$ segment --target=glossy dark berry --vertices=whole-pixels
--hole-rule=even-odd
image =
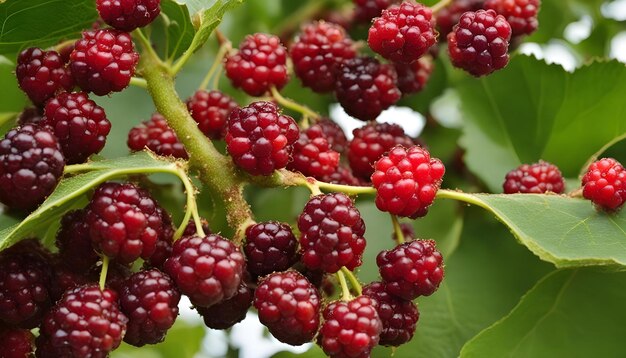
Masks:
[[[39,325],[42,317],[51,304],[49,289],[51,281],[51,275],[47,256],[39,252],[40,247],[29,242],[23,241],[0,253],[0,322],[9,326],[31,329]]]
[[[48,195],[52,193],[63,174],[65,159],[55,135],[48,129],[31,124],[11,129],[0,142],[0,201],[11,208],[21,210],[29,210],[33,209],[43,202]]]
[[[404,96],[405,95],[421,92],[425,87],[431,75],[434,68],[434,62],[430,56],[425,56],[410,64],[396,63],[394,64],[398,77],[398,87]]]
[[[154,113],[149,121],[145,121],[131,129],[128,135],[127,145],[133,151],[140,151],[147,148],[159,155],[166,156],[171,156],[182,159],[187,159],[188,155],[183,144],[179,140],[174,131],[170,128],[162,114]]]
[[[532,193],[539,194],[549,192],[560,194],[564,192],[565,182],[559,169],[554,165],[540,160],[538,163],[528,164],[523,164],[506,174],[505,181],[503,185],[504,193],[508,194],[519,193]]]
[[[298,243],[289,225],[284,223],[273,221],[268,221],[249,226],[246,230],[246,242],[244,246],[244,252],[246,256],[247,270],[254,276],[264,276],[273,272],[286,270],[294,264],[296,260],[296,254]]]
[[[105,287],[119,293],[122,289],[123,285],[126,281],[133,273],[130,268],[129,264],[121,264],[115,261],[110,261],[109,264],[105,283]],[[89,274],[90,282],[99,282],[100,277],[101,275],[102,265],[97,265],[90,270]]]
[[[86,216],[86,210],[77,210],[66,213],[61,220],[61,226],[56,236],[56,245],[59,250],[58,254],[60,259],[67,267],[76,272],[83,272],[87,271],[91,268],[99,261],[100,257],[94,249],[91,242],[89,226],[85,220]]]
[[[332,358],[346,358],[353,357],[364,358],[369,357],[372,349],[378,344],[382,330],[382,324],[376,309],[376,302],[368,296],[363,295],[357,297],[350,301],[335,301],[328,305],[323,312],[323,323],[317,338],[318,343],[327,355]]]
[[[318,179],[321,181],[329,183],[336,184],[355,186],[359,186],[363,183],[359,179],[354,176],[349,168],[345,166],[340,164],[334,172],[329,175],[326,175]]]
[[[513,37],[532,34],[538,27],[538,20],[537,18],[541,1],[539,0],[486,0],[484,4],[484,8],[493,10],[500,15],[504,16],[510,25],[511,27]]]
[[[259,319],[269,330],[272,335],[280,341],[292,345],[300,345],[311,341],[317,333],[320,322],[320,297],[315,287],[301,274],[295,271],[287,271],[272,274],[263,279],[255,291],[254,298],[254,306],[258,311]]]
[[[299,136],[299,129],[293,118],[280,114],[276,105],[270,102],[259,101],[242,108],[233,110],[229,118],[226,137],[227,149],[235,164],[245,171],[253,175],[271,175],[274,170],[286,167],[293,150],[293,145]]]
[[[386,64],[381,64],[378,60],[368,57],[357,57],[343,62],[338,71],[335,90],[336,97],[346,113],[353,117],[365,121],[375,120],[381,112],[397,102],[401,96],[401,91],[396,87],[397,75],[392,65]]]
[[[89,285],[76,288],[66,293],[46,315],[40,330],[40,335],[37,340],[38,352],[38,357],[105,357],[113,350],[119,346],[125,333],[128,319],[119,309],[116,292],[107,289],[103,291],[96,285]]]
[[[509,60],[508,48],[511,37],[511,27],[504,17],[491,10],[479,10],[475,12],[467,12],[462,15],[458,23],[448,35],[448,49],[450,58],[454,66],[465,70],[474,76],[487,75],[506,66]]]
[[[369,24],[371,20],[377,17],[381,16],[382,12],[393,4],[401,2],[399,0],[353,0],[355,7],[354,12],[355,20],[360,23]]]
[[[406,343],[411,340],[415,332],[419,314],[417,307],[412,301],[402,299],[389,294],[386,290],[385,284],[381,282],[373,282],[363,287],[363,295],[369,296],[377,302],[376,309],[381,320],[382,324],[382,329],[379,344],[386,346],[399,346]]]
[[[83,32],[81,39],[76,42],[75,47],[70,57],[70,66],[75,83],[85,92],[92,92],[99,96],[121,91],[127,87],[135,71],[139,56],[134,47],[130,34],[112,29],[102,29]]]
[[[288,82],[288,74],[286,65],[287,55],[287,50],[281,43],[279,38],[273,35],[261,33],[257,33],[247,36],[240,44],[238,52],[226,58],[225,66],[226,75],[230,79],[233,86],[241,89],[251,96],[260,96],[268,92],[271,86],[275,86],[279,90]]]
[[[212,234],[204,237],[196,236],[185,236],[174,243],[172,254],[165,263],[164,270],[172,277],[181,293],[187,295],[195,306],[208,307],[230,298],[236,294],[242,279],[245,261],[243,255],[237,246],[220,236]]]
[[[160,0],[96,0],[97,9],[102,20],[109,25],[119,30],[127,31],[131,31],[137,28],[146,26],[152,22],[160,13]]]
[[[454,26],[458,23],[460,18],[465,12],[472,11],[482,10],[485,0],[453,0],[449,5],[441,9],[436,15],[436,19],[437,27],[440,33],[440,39],[445,41],[447,35],[452,31]]]
[[[140,257],[148,258],[155,252],[157,239],[163,234],[161,213],[155,200],[150,196],[148,192],[130,183],[104,183],[97,188],[87,208],[87,213],[85,219],[89,227],[92,244],[96,250],[121,263],[131,263]]]
[[[405,1],[398,5],[393,5],[382,11],[382,15],[374,20],[368,34],[368,43],[371,49],[390,61],[404,63],[412,63],[428,52],[436,42],[438,34],[434,28],[434,21],[431,9],[425,5],[409,1]]]
[[[124,341],[132,345],[140,347],[146,344],[154,344],[162,342],[167,332],[173,325],[178,315],[178,306],[181,296],[170,277],[156,268],[135,273],[127,279],[119,293],[120,310],[128,317],[127,331],[124,337]]]
[[[337,168],[339,164],[340,154],[332,149],[321,127],[317,124],[308,128],[304,131],[300,133],[300,138],[294,143],[293,150],[293,159],[287,166],[288,170],[299,172],[306,176],[317,178],[332,174]]]
[[[32,47],[25,50],[20,53],[17,60],[16,74],[19,86],[27,95],[35,105],[43,105],[50,98],[60,91],[69,91],[73,86],[73,80],[60,55],[55,51],[45,51],[41,49]]]
[[[172,224],[171,216],[163,209],[159,207],[160,214],[162,218],[162,234],[157,241],[155,251],[150,257],[145,260],[145,265],[148,267],[153,267],[162,270],[165,262],[171,255],[173,242],[173,238],[175,230]],[[187,234],[187,229],[183,235],[192,235],[195,231],[191,234]],[[209,229],[204,232],[210,233]],[[190,220],[190,224],[194,221]]]
[[[413,146],[407,149],[401,146],[394,148],[386,155],[376,162],[375,171],[372,175],[372,183],[376,190],[376,205],[379,210],[403,217],[417,218],[426,215],[429,207],[433,203],[436,194],[441,185],[442,179],[445,172],[445,167],[439,159],[430,157],[430,153],[424,148],[417,146]]]
[[[305,87],[310,87],[314,92],[323,93],[332,91],[335,87],[336,70],[340,63],[356,56],[356,49],[349,36],[341,26],[329,22],[317,21],[303,26],[302,30],[290,49],[290,53],[294,66],[294,71]]]
[[[219,91],[213,90],[212,91],[198,90],[186,102],[188,110],[202,132],[208,137],[214,139],[219,139],[223,138],[225,134],[227,121],[230,114],[238,105],[234,99],[227,95]]]
[[[18,125],[22,126],[28,124],[38,124],[42,121],[43,117],[43,111],[37,107],[26,107],[20,114],[18,118]]]
[[[374,170],[374,163],[395,146],[400,145],[407,147],[413,146],[413,141],[404,131],[399,125],[387,123],[370,123],[362,127],[358,128],[353,131],[353,138],[350,142],[348,148],[348,161],[354,175],[365,180],[369,180]]]
[[[616,211],[626,202],[626,169],[616,160],[612,158],[603,158],[592,163],[588,169],[582,180],[583,196],[591,201],[599,208],[609,212]]]
[[[431,240],[415,240],[400,245],[393,249],[380,252],[377,257],[377,264],[383,281],[386,285],[387,292],[393,295],[406,300],[412,300],[420,296],[428,296],[432,294],[436,291],[444,277],[443,260],[441,253],[437,250],[435,241]]]
[[[52,272],[51,284],[49,286],[49,292],[52,302],[57,302],[63,295],[66,292],[80,286],[95,282],[100,277],[90,277],[89,270],[79,271],[69,265],[69,263],[64,262],[62,258],[57,254],[48,265],[51,266]]]
[[[104,146],[112,125],[107,118],[103,108],[97,105],[94,101],[90,100],[87,94],[82,92],[75,93],[61,93],[46,103],[42,124],[51,127],[61,146],[67,164],[83,163],[89,156],[100,152]]]
[[[338,124],[328,118],[324,118],[318,122],[314,125],[309,128],[309,130],[316,130],[321,129],[332,149],[339,153],[343,153],[347,146],[348,141],[344,132],[342,128]]]
[[[318,195],[310,199],[304,208],[298,219],[298,227],[302,235],[300,240],[302,260],[306,267],[313,270],[322,270],[329,273],[335,273],[344,266],[351,270],[361,265],[361,259],[366,244],[364,236],[365,224],[357,208],[349,197],[341,193]]]
[[[202,316],[206,326],[213,329],[223,330],[231,327],[245,318],[248,311],[252,304],[254,292],[251,288],[244,283],[241,283],[235,295],[212,306],[207,308],[201,307],[196,307],[197,312]]]
[[[33,356],[34,346],[34,335],[29,330],[12,328],[0,328],[0,357],[5,358],[28,358]]]

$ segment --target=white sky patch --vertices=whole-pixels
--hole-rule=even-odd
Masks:
[[[622,31],[613,37],[611,40],[609,52],[609,57],[612,58],[617,59],[618,61],[626,63],[626,31]]]
[[[584,15],[579,21],[571,23],[567,25],[564,31],[564,37],[569,41],[574,44],[578,44],[589,37],[592,31],[593,25],[593,21],[592,17],[588,15]]]
[[[550,41],[547,45],[542,45],[535,43],[525,43],[520,46],[519,51],[521,54],[532,55],[539,59],[543,59],[548,63],[560,64],[566,71],[573,72],[579,64],[579,61],[575,55],[568,46],[559,41]]]
[[[604,17],[615,20],[622,21],[626,20],[626,0],[615,0],[611,2],[606,2],[602,4],[601,8],[601,12]]]
[[[403,128],[406,134],[412,137],[418,137],[424,127],[426,122],[423,115],[408,107],[393,106],[382,112],[376,121],[380,123],[392,123],[397,124]],[[352,131],[357,128],[364,126],[365,122],[356,119],[348,115],[338,103],[330,104],[329,112],[330,116],[344,131],[348,139],[353,139]]]

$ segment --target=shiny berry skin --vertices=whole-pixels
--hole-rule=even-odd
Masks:
[[[355,20],[360,23],[365,23],[369,24],[373,18],[381,16],[382,11],[386,9],[392,5],[399,2],[399,0],[353,0],[355,7],[354,12]]]
[[[104,183],[97,188],[88,206],[85,220],[89,226],[92,244],[96,250],[121,263],[132,263],[140,257],[147,259],[155,252],[157,239],[162,235],[162,218],[156,202],[146,191],[130,183]]]
[[[414,146],[407,149],[401,146],[392,149],[389,153],[375,163],[375,172],[371,175],[372,183],[377,192],[375,201],[378,209],[398,216],[414,218],[426,215],[429,207],[433,202],[442,180],[445,170],[443,163],[438,158],[431,158],[429,152],[422,147]]]
[[[171,255],[173,242],[173,238],[175,230],[172,224],[171,216],[164,209],[160,208],[159,209],[162,219],[162,234],[157,241],[155,251],[150,257],[145,260],[145,266],[157,268],[163,271],[163,266],[166,260]],[[182,235],[192,235],[195,231],[195,225],[193,233],[187,234],[187,229]],[[210,232],[209,230],[205,230],[205,232]],[[194,221],[190,220],[190,224]]]
[[[597,208],[610,212],[619,210],[626,200],[626,170],[619,162],[612,158],[603,158],[592,163],[588,169],[582,180],[583,196],[593,202]]]
[[[321,127],[317,125],[313,125],[300,134],[300,138],[294,143],[293,150],[293,160],[288,164],[287,168],[292,171],[299,172],[306,176],[317,178],[332,174],[337,168],[339,164],[340,154],[332,149]]]
[[[85,162],[89,156],[100,152],[104,146],[112,125],[107,118],[103,108],[97,105],[94,101],[90,100],[87,94],[82,92],[76,93],[61,93],[47,102],[44,113],[43,125],[49,126],[57,137],[66,160],[67,164],[75,164]]]
[[[196,236],[186,236],[174,242],[172,254],[167,260],[164,265],[165,272],[172,277],[181,293],[187,295],[195,306],[209,307],[232,297],[236,294],[242,279],[245,262],[244,257],[239,248],[229,241],[218,235],[213,234],[204,237]]]
[[[360,120],[367,121],[376,119],[381,112],[397,102],[401,96],[401,91],[396,87],[397,75],[392,65],[382,64],[376,59],[368,57],[357,57],[342,63],[339,68],[336,82],[335,93],[339,102],[348,115]]]
[[[530,164],[523,164],[506,174],[505,181],[503,185],[504,193],[508,194],[519,193],[530,193],[539,194],[549,192],[560,194],[564,192],[565,183],[561,173],[555,165],[540,160],[538,163]]]
[[[511,37],[511,28],[505,18],[492,10],[479,10],[475,12],[467,12],[462,15],[458,23],[448,35],[448,52],[453,65],[464,70],[477,77],[489,74],[506,66],[509,60],[508,48]]]
[[[96,0],[97,9],[102,20],[109,25],[119,30],[127,31],[131,31],[137,28],[144,27],[151,23],[160,13],[160,0]]]
[[[5,358],[31,358],[34,350],[34,335],[28,330],[12,328],[0,328],[0,357]]]
[[[193,118],[198,124],[199,129],[208,137],[214,139],[220,139],[224,137],[228,118],[230,114],[234,109],[239,107],[236,101],[229,96],[219,91],[213,90],[212,91],[198,90],[186,102],[188,110]]]
[[[541,1],[539,0],[486,0],[484,4],[484,8],[493,10],[500,15],[504,16],[509,23],[511,27],[513,37],[532,34],[538,27],[538,20],[537,18]]]
[[[382,11],[381,17],[375,18],[369,30],[368,37],[368,43],[371,49],[390,61],[404,63],[412,63],[428,52],[428,51],[436,42],[438,34],[434,28],[434,22],[432,10],[427,6],[409,1],[405,1],[398,5],[393,5]]]
[[[154,344],[162,342],[167,332],[173,325],[178,315],[178,306],[181,296],[170,277],[157,269],[136,272],[127,279],[119,293],[120,310],[128,317],[127,331],[124,337],[124,341],[134,346],[140,347],[146,344]]]
[[[122,288],[124,283],[132,274],[129,264],[121,264],[115,261],[110,261],[109,264],[106,281],[105,283],[105,287],[112,290],[116,292],[120,292]],[[101,274],[101,264],[92,268],[89,274],[90,282],[98,282]]]
[[[400,145],[408,147],[413,146],[413,140],[405,134],[404,130],[398,124],[382,123],[370,123],[362,127],[358,128],[353,131],[353,138],[349,144],[348,149],[348,160],[354,175],[359,178],[369,180],[374,170],[374,163],[395,146]]]
[[[242,108],[233,110],[229,118],[226,137],[227,150],[237,166],[252,175],[271,175],[275,169],[285,168],[290,159],[294,144],[299,136],[299,129],[293,118],[280,114],[276,105],[270,102],[259,101]]]
[[[51,279],[50,271],[46,257],[33,249],[38,250],[37,247],[31,247],[30,243],[22,241],[0,254],[0,322],[6,325],[29,329],[38,326],[45,311],[49,308],[51,301],[49,290]]]
[[[398,87],[404,96],[415,93],[421,92],[425,87],[434,69],[434,62],[430,56],[425,56],[410,64],[396,63],[394,64],[398,77]]]
[[[309,200],[298,219],[298,227],[302,235],[300,241],[302,257],[302,261],[306,267],[312,270],[322,270],[328,273],[335,273],[344,266],[351,270],[361,265],[361,258],[366,245],[364,236],[365,230],[365,224],[357,208],[349,197],[341,193],[317,195]]]
[[[304,26],[290,49],[290,53],[294,66],[295,73],[302,82],[303,86],[311,88],[314,92],[325,93],[334,90],[336,70],[340,63],[356,56],[356,50],[352,40],[343,28],[337,24],[321,21],[317,21]]]
[[[393,295],[406,300],[412,300],[420,296],[428,296],[434,293],[438,288],[444,276],[443,259],[441,253],[437,250],[435,241],[431,240],[414,240],[400,245],[391,250],[386,250],[379,253],[376,259],[380,274],[386,286],[387,292]]]
[[[286,270],[296,262],[296,254],[298,242],[293,233],[291,227],[287,224],[275,221],[268,221],[249,226],[246,230],[246,242],[243,248],[247,260],[246,265],[248,272],[254,276],[263,276],[278,271],[282,271]]]
[[[63,174],[65,160],[58,142],[53,133],[49,129],[29,124],[10,130],[0,142],[0,201],[12,209],[23,210],[29,210],[33,209],[43,202],[48,195],[52,193]]]
[[[76,42],[75,47],[70,56],[70,66],[75,83],[85,92],[92,92],[97,95],[102,96],[114,92],[119,92],[127,87],[135,71],[139,56],[134,47],[130,34],[112,29],[101,29],[83,32],[82,38]]]
[[[344,132],[342,128],[338,124],[331,120],[327,118],[323,118],[318,122],[314,125],[309,128],[309,130],[316,130],[321,129],[327,140],[331,146],[333,150],[339,153],[343,153],[347,145],[348,141]]]
[[[339,165],[334,173],[329,174],[331,175],[326,175],[318,179],[321,181],[329,183],[353,186],[359,186],[364,183],[353,175],[350,169],[342,165]]]
[[[382,323],[382,329],[379,344],[385,346],[399,346],[411,340],[415,332],[419,314],[417,307],[412,301],[404,300],[389,294],[386,290],[385,284],[381,282],[373,282],[363,287],[363,295],[369,296],[377,302],[376,309]]]
[[[206,326],[213,329],[223,330],[231,327],[245,318],[248,311],[252,304],[254,293],[252,289],[242,282],[239,287],[236,294],[232,297],[207,308],[201,307],[196,307],[196,309],[203,319]]]
[[[119,346],[125,333],[128,319],[119,309],[116,292],[107,289],[103,291],[96,284],[78,287],[66,293],[46,315],[42,324],[37,342],[38,349],[37,357],[105,357],[113,350]],[[43,345],[43,351],[39,352]]]
[[[20,114],[18,118],[18,125],[22,126],[28,124],[38,124],[42,121],[43,117],[43,111],[36,107],[28,107],[23,110]]]
[[[233,55],[227,57],[225,64],[225,71],[233,86],[241,89],[251,96],[260,96],[270,91],[270,87],[275,86],[279,91],[288,81],[288,73],[286,64],[287,58],[287,50],[281,43],[279,38],[273,35],[261,33],[256,33],[251,35],[247,35],[244,40],[240,43],[239,51]]]
[[[159,155],[166,156],[170,156],[181,159],[188,159],[188,155],[183,144],[179,140],[174,131],[170,128],[162,114],[154,113],[149,121],[145,121],[131,129],[128,135],[127,145],[133,151],[140,151],[147,148]]]
[[[61,226],[56,236],[56,245],[59,250],[58,254],[60,259],[67,267],[76,272],[84,272],[89,270],[101,259],[94,249],[91,242],[89,224],[85,221],[86,215],[86,210],[77,210],[66,213],[61,220]]]
[[[297,346],[311,341],[317,332],[320,324],[320,296],[315,287],[301,274],[295,271],[287,271],[272,274],[263,279],[259,284],[254,294],[254,305],[258,312],[261,323],[268,327],[271,334],[281,342]]]
[[[369,358],[371,350],[378,344],[382,330],[382,323],[376,310],[377,302],[364,294],[349,301],[335,301],[328,305],[323,312],[323,323],[317,339],[318,343],[327,355],[332,358]]]
[[[57,302],[62,297],[64,293],[77,287],[85,285],[89,283],[93,283],[99,276],[93,280],[89,276],[89,270],[80,272],[71,267],[61,260],[60,256],[57,255],[53,257],[51,265],[52,271],[51,283],[49,286],[49,292],[52,302]]]
[[[485,0],[453,0],[451,4],[441,9],[436,15],[436,19],[437,27],[440,33],[441,39],[445,40],[446,36],[450,33],[458,22],[462,14],[469,11],[476,11],[482,9],[484,4]]]
[[[73,87],[73,80],[60,55],[55,51],[45,51],[41,49],[32,47],[25,50],[20,53],[17,60],[16,74],[19,86],[27,95],[35,105],[41,106],[50,98],[54,96],[57,92],[68,91]]]

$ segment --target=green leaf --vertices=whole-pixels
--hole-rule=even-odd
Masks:
[[[201,7],[193,16],[197,16],[198,22],[194,22],[197,30],[195,35],[189,47],[186,52],[194,52],[202,46],[207,40],[210,35],[220,23],[225,13],[243,3],[243,0],[217,0],[211,7],[205,10]]]
[[[6,116],[11,116],[15,117],[15,115],[23,110],[27,102],[26,97],[22,91],[18,88],[16,77],[14,73],[16,65],[3,56],[0,56],[0,93],[3,93],[0,97],[0,118],[4,118]],[[0,122],[4,123],[4,121],[0,119]]]
[[[9,0],[0,4],[0,54],[6,55],[10,58],[15,58],[19,51],[30,46],[36,46],[44,48],[65,39],[77,38],[82,30],[89,28],[98,17],[94,0]]]
[[[626,284],[626,273],[602,273],[587,269],[557,271],[549,275],[528,292],[508,316],[482,332],[465,345],[461,353],[461,357],[590,357],[616,357],[624,355],[624,332],[623,325],[626,320],[626,309],[624,305],[626,298],[626,292],[623,288]]]
[[[508,227],[518,240],[543,260],[553,263],[558,267],[597,266],[607,266],[621,270],[626,264],[626,212],[623,211],[613,215],[596,211],[588,200],[570,198],[565,196],[551,195],[520,194],[510,195],[460,194],[461,200],[480,206],[491,212]],[[451,194],[452,198],[458,194]]]
[[[191,19],[189,10],[186,5],[174,0],[161,0],[161,15],[164,19],[169,43],[168,46],[167,57],[173,59],[177,58],[188,48],[192,41],[195,34],[195,30]]]
[[[520,296],[530,288],[551,269],[549,265],[538,260],[525,249],[510,239],[507,230],[491,217],[472,208],[466,208],[465,223],[461,236],[459,247],[452,253],[444,256],[446,274],[442,285],[438,291],[431,296],[417,299],[420,315],[415,336],[409,343],[395,350],[393,358],[439,358],[456,357],[466,341],[508,313],[519,300]],[[391,349],[378,348],[373,352],[372,357],[391,357]],[[367,264],[376,265],[371,261],[363,261]],[[379,240],[388,240],[386,236]]]
[[[565,176],[576,177],[588,158],[609,142],[626,133],[626,108],[623,104],[622,93],[626,92],[626,66],[616,61],[590,64],[572,73],[565,72],[559,65],[549,65],[532,57],[516,56],[506,69],[482,79],[469,79],[458,87],[465,119],[464,133],[460,143],[467,149],[466,162],[470,169],[485,182],[492,191],[500,192],[503,179],[507,172],[522,163],[537,162],[540,158],[558,165]]]
[[[205,334],[205,329],[203,325],[194,325],[184,321],[180,316],[175,324],[168,332],[164,342],[154,345],[148,345],[138,348],[124,343],[117,349],[110,354],[111,358],[168,358],[172,357],[181,358],[192,358],[196,356],[200,350],[202,341]]]
[[[127,175],[147,174],[156,172],[171,171],[176,169],[176,164],[170,161],[156,157],[146,152],[142,152],[123,158],[93,162],[87,165],[91,171],[68,178],[62,180],[54,191],[39,208],[26,217],[22,222],[0,231],[0,251],[10,246],[19,240],[41,229],[60,217],[83,195],[102,182]]]

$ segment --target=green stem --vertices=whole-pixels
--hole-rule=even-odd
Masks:
[[[174,241],[180,238],[184,232],[191,216],[192,216],[196,227],[197,234],[203,237],[205,234],[202,227],[202,223],[198,211],[197,204],[195,196],[195,189],[189,178],[186,173],[183,169],[180,168],[176,171],[176,175],[180,178],[184,185],[187,196],[186,210],[185,215],[182,222],[176,231],[174,235]]]
[[[206,89],[209,84],[211,79],[215,74],[218,69],[220,69],[224,58],[229,51],[230,51],[232,47],[230,42],[224,42],[220,47],[216,55],[215,59],[213,63],[199,87],[200,90]]]
[[[320,119],[321,116],[309,108],[303,105],[297,103],[282,96],[276,88],[276,87],[272,86],[270,90],[273,98],[282,106],[290,109],[300,113],[303,115],[313,119],[316,121]]]
[[[404,243],[405,241],[404,235],[401,228],[399,221],[396,215],[392,214],[390,214],[394,231],[396,239],[396,240],[399,245]]]
[[[465,193],[458,191],[449,190],[445,189],[441,189],[437,191],[436,198],[446,199],[450,199],[459,201],[478,206],[489,210],[488,206],[482,201],[477,198],[471,194]]]
[[[439,2],[432,6],[431,7],[432,12],[435,14],[442,10],[444,8],[451,4],[453,0],[440,0]]]
[[[368,194],[376,194],[376,189],[372,187],[360,186],[354,186],[335,184],[318,181],[316,181],[317,186],[321,189],[330,191],[335,192],[341,192],[349,195]]]
[[[336,274],[342,290],[342,300],[347,301],[351,300],[353,298],[350,292],[347,284],[346,279],[342,271],[338,271]]]
[[[357,293],[359,295],[363,294],[362,293],[362,289],[361,285],[356,277],[353,273],[353,272],[348,269],[345,266],[341,268],[341,272],[342,272],[347,276],[349,281],[350,281],[351,285]]]
[[[145,80],[145,79],[137,77],[132,77],[130,81],[130,85],[145,89],[147,89],[147,83]]]
[[[143,76],[148,84],[148,90],[154,101],[157,111],[165,117],[189,153],[191,167],[199,172],[201,181],[218,195],[226,210],[228,223],[233,228],[238,228],[244,223],[252,219],[252,214],[249,206],[243,196],[243,183],[238,172],[229,158],[221,154],[199,129],[176,91],[172,71],[155,57],[151,56],[143,56],[142,61]],[[240,242],[243,238],[239,232],[233,240]]]
[[[579,174],[579,179],[583,179],[582,178],[585,174],[590,164],[597,160],[600,155],[601,155],[612,146],[617,143],[621,141],[626,139],[626,133],[623,134],[614,138],[614,139],[607,143],[591,156],[587,161],[582,168],[580,173]]]
[[[148,55],[153,58],[158,59],[160,59],[159,58],[151,44],[150,41],[141,30],[142,29],[138,28],[133,31],[133,33],[135,37],[141,44],[147,54]]]
[[[102,255],[102,265],[100,277],[99,281],[99,285],[102,291],[105,287],[108,270],[109,264],[109,257],[105,255]]]

